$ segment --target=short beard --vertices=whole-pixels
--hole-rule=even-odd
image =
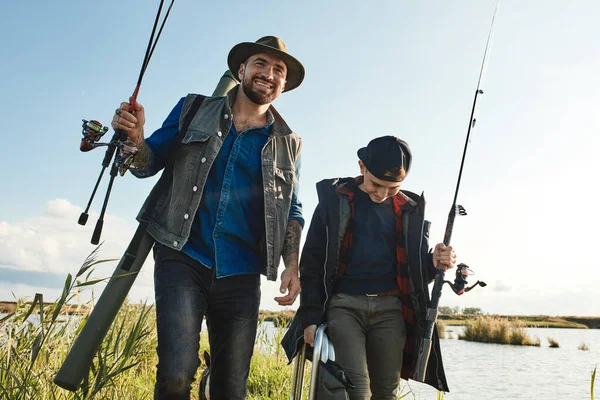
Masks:
[[[253,78],[248,81],[246,79],[245,71],[242,83],[242,88],[247,98],[254,103],[258,105],[264,105],[272,103],[279,94],[277,90],[270,94],[263,94],[253,90],[252,88],[252,82]]]

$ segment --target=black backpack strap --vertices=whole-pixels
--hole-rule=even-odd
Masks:
[[[197,95],[185,116],[181,127],[174,139],[174,143],[170,150],[168,162],[159,179],[149,196],[145,209],[138,227],[130,243],[126,252],[131,257],[122,264],[122,269],[129,270],[132,262],[136,255],[141,241],[147,229],[149,222],[149,216],[153,211],[159,198],[160,194],[167,190],[172,181],[174,163],[177,151],[181,145],[183,138],[206,96]]]
[[[149,215],[153,210],[161,193],[165,191],[172,182],[172,172],[174,165],[176,153],[181,145],[183,138],[206,96],[197,95],[185,116],[181,127],[174,139],[173,145],[170,150],[168,161],[162,174],[154,188],[151,192],[145,208],[144,215],[142,215],[142,222],[146,221],[146,226],[149,219]]]

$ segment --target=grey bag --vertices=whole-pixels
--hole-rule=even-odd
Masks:
[[[350,400],[346,389],[354,387],[340,366],[332,360],[328,360],[325,364],[320,360],[318,371],[315,398],[317,400]]]
[[[311,374],[310,386],[308,400],[349,400],[347,390],[354,387],[349,379],[344,372],[340,365],[335,362],[335,352],[332,344],[325,333],[326,325],[324,324],[317,328],[315,339],[315,345],[312,353],[312,361],[313,367]],[[292,379],[292,387],[290,400],[300,400],[302,397],[302,387],[304,372],[304,367],[306,356],[307,345],[303,344],[296,357]]]

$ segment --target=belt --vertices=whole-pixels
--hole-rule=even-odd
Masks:
[[[399,288],[395,289],[378,293],[372,294],[365,294],[366,296],[371,297],[389,296],[393,296],[400,295],[401,293]]]

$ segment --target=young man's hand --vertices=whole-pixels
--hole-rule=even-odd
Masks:
[[[286,296],[276,297],[274,299],[279,305],[284,306],[292,305],[300,292],[301,291],[300,284],[298,269],[297,267],[289,267],[285,268],[281,275],[281,280],[280,291],[283,295],[287,292]]]
[[[433,254],[433,261],[435,268],[446,270],[456,267],[456,255],[452,247],[453,246],[447,246],[442,243],[438,243],[435,247]]]
[[[310,325],[304,329],[304,342],[312,347],[314,347],[314,343],[316,334],[317,325]]]

